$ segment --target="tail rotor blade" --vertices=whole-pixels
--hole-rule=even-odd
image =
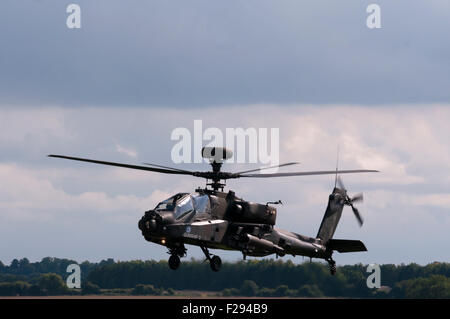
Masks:
[[[351,198],[347,195],[347,191],[340,176],[337,177],[337,182],[339,189],[340,189],[345,192],[345,205],[347,205],[351,207],[360,227],[363,225],[363,219],[357,208],[353,205],[354,203],[363,201],[363,194],[361,193],[357,194],[353,197]]]
[[[361,202],[363,201],[363,195],[364,194],[360,193],[356,195],[351,199],[352,203]]]
[[[358,222],[360,227],[363,225],[363,219],[359,212],[357,208],[352,205],[352,210]]]

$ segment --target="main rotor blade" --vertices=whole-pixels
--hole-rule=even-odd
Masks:
[[[167,169],[176,171],[181,172],[190,172],[190,171],[174,168],[160,165],[149,163],[143,163],[144,165],[157,167]]]
[[[290,163],[286,163],[278,165],[268,167],[264,167],[256,169],[255,169],[244,171],[238,172],[234,174],[241,174],[253,172],[258,171],[274,168],[287,166],[299,164],[301,163],[297,162],[288,162]]]
[[[269,174],[241,174],[236,177],[240,177],[262,178],[277,177],[299,176],[315,175],[321,175],[334,174],[338,173],[339,174],[360,173],[375,172],[380,172],[376,170],[342,170],[338,171],[334,170],[332,171],[320,171],[298,172],[277,173]]]
[[[65,156],[61,155],[56,155],[52,154],[47,157],[59,158],[71,160],[80,161],[98,164],[112,166],[141,170],[169,174],[193,175],[194,175],[194,172],[186,171],[180,171],[172,169],[167,169],[150,167],[134,165],[119,163],[103,161],[82,158]]]

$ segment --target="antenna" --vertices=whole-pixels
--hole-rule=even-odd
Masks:
[[[338,143],[337,150],[337,155],[336,166],[335,181],[334,188],[336,188],[337,184],[338,169],[339,159],[339,145]]]

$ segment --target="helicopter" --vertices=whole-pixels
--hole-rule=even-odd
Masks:
[[[185,257],[187,253],[186,245],[200,246],[213,271],[219,271],[222,264],[221,258],[209,252],[210,249],[232,250],[241,252],[245,261],[247,256],[262,257],[274,254],[281,257],[288,255],[322,259],[328,262],[331,275],[336,274],[336,263],[332,257],[334,251],[341,253],[367,251],[364,243],[358,240],[334,239],[333,237],[345,206],[350,206],[360,226],[363,224],[363,219],[354,203],[364,200],[361,193],[351,198],[347,193],[339,174],[379,172],[375,170],[360,169],[356,170],[340,170],[318,171],[272,173],[254,173],[263,169],[283,167],[298,164],[294,162],[233,173],[221,171],[222,164],[233,155],[232,151],[223,147],[202,147],[202,157],[208,160],[212,171],[192,171],[148,163],[142,166],[52,154],[48,157],[58,158],[174,175],[188,175],[206,179],[206,187],[198,188],[192,193],[178,193],[157,204],[155,208],[146,211],[137,224],[145,240],[167,247],[169,256],[168,263],[170,269],[175,270],[179,268],[181,262],[180,258]],[[334,188],[328,199],[327,207],[317,234],[314,238],[276,228],[277,209],[273,206],[283,203],[281,201],[269,202],[264,204],[251,202],[238,197],[232,189],[224,193],[225,182],[229,179],[246,178],[266,178],[334,174],[335,178]]]

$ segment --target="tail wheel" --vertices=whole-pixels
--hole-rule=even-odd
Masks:
[[[336,262],[330,257],[327,259],[326,259],[329,264],[330,270],[331,275],[335,275],[336,273]]]
[[[213,256],[210,261],[210,266],[212,270],[216,272],[220,270],[222,263],[221,258],[218,256]]]
[[[179,268],[180,264],[180,260],[179,256],[175,255],[171,255],[168,262],[169,264],[170,269],[175,270]]]

